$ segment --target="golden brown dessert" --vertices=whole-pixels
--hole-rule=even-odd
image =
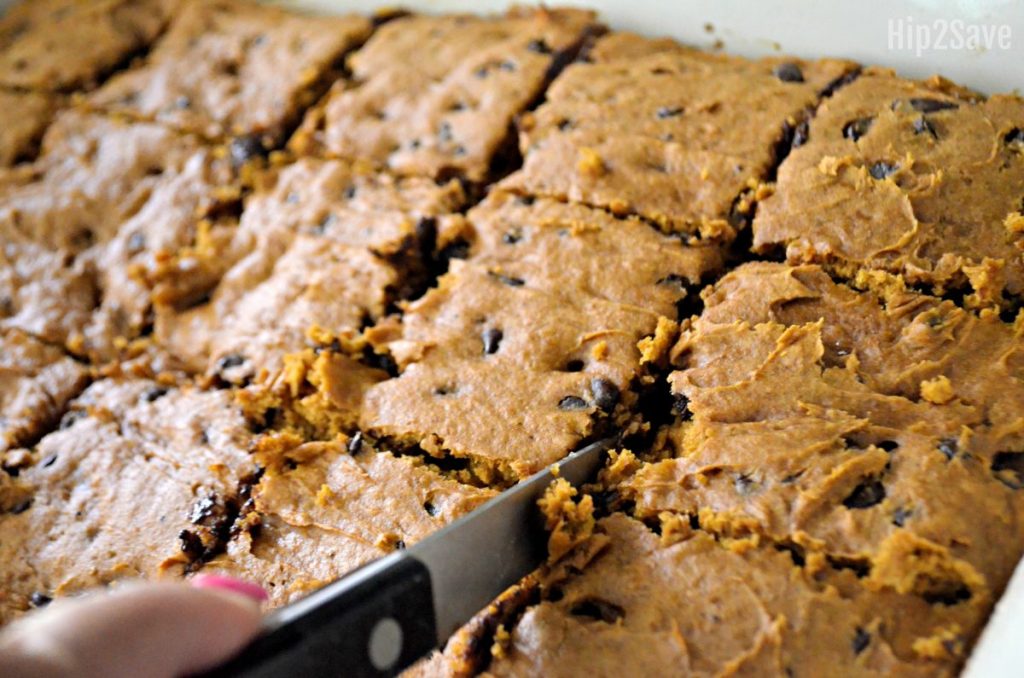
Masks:
[[[299,112],[314,101],[323,82],[329,82],[346,52],[364,41],[370,31],[370,19],[360,17],[311,18],[244,1],[230,0],[184,0],[166,34],[141,66],[113,77],[106,85],[89,97],[89,105],[160,122],[215,138],[249,135],[258,150],[260,143],[272,147],[298,118]]]
[[[0,331],[0,455],[10,448],[30,444],[43,432],[50,430],[60,417],[68,401],[78,394],[88,381],[88,369],[73,360],[58,348],[48,345],[19,330]]]
[[[400,457],[374,448],[360,437],[343,437],[327,442],[304,443],[289,436],[263,440],[254,458],[265,471],[251,492],[252,503],[244,507],[236,534],[226,546],[226,552],[206,565],[204,571],[222,571],[258,582],[267,588],[273,604],[284,604],[373,559],[412,544],[497,494],[492,490],[462,485],[416,458]]]
[[[807,62],[770,59],[757,62],[690,49],[668,40],[650,40],[629,34],[612,34],[598,41],[585,60],[569,67],[547,92],[544,105],[521,121],[520,147],[524,157],[523,168],[502,184],[517,191],[599,206],[618,214],[634,214],[656,223],[666,231],[680,231],[708,238],[731,238],[751,208],[750,194],[770,171],[778,156],[777,146],[808,119],[822,92],[854,69],[851,63],[835,61]]]
[[[13,5],[0,19],[0,86],[37,90],[71,90],[93,86],[112,70],[125,63],[134,55],[145,48],[158,36],[177,4],[177,0],[101,0],[97,2],[82,2],[78,0],[33,0]]]
[[[754,222],[755,246],[763,250],[784,245],[790,262],[821,262],[851,277],[860,269],[880,269],[902,274],[909,283],[929,285],[938,291],[962,287],[973,292],[966,300],[973,305],[1006,305],[1003,293],[1016,299],[1024,290],[1024,260],[1022,256],[1024,224],[1024,102],[1019,97],[999,95],[984,99],[937,77],[925,82],[905,81],[882,69],[872,69],[822,103],[811,123],[805,144],[795,149],[780,167],[775,194],[764,201]]]
[[[5,247],[2,255],[12,266],[0,278],[11,304],[0,310],[3,325],[35,333],[50,342],[62,343],[77,354],[110,359],[122,341],[134,339],[146,327],[151,301],[142,271],[151,266],[157,253],[175,251],[195,241],[201,215],[220,206],[223,188],[234,183],[232,164],[193,138],[152,123],[132,124],[96,115],[67,111],[48,129],[40,158],[36,162],[0,171],[0,233]]]
[[[34,157],[42,136],[52,117],[59,101],[58,97],[53,96],[48,93],[0,90],[0,167],[6,167]]]
[[[0,614],[5,621],[56,596],[130,577],[186,576],[203,568],[234,573],[267,585],[277,606],[375,557],[423,538],[517,480],[595,438],[619,435],[620,445],[594,483],[576,491],[558,482],[541,505],[550,532],[550,561],[490,605],[413,674],[466,674],[944,675],[959,669],[1023,550],[1024,414],[1019,235],[1022,225],[1021,100],[1010,96],[981,97],[938,79],[917,84],[843,61],[746,60],[619,32],[594,40],[600,26],[588,11],[529,8],[500,16],[314,17],[233,1],[186,2],[152,52],[130,67],[124,59],[153,42],[165,21],[156,13],[122,42],[98,31],[129,28],[143,2],[35,3],[0,21],[0,66],[73,14],[97,46],[45,82],[57,58],[26,62],[24,83],[0,82],[6,94],[27,103],[1,141],[0,219]],[[27,104],[44,99],[69,107],[54,119]],[[120,61],[123,69],[92,94],[66,96],[105,79]],[[517,124],[523,160],[508,151]],[[37,159],[31,146],[47,126]]]
[[[476,183],[487,179],[500,156],[514,118],[542,94],[548,81],[575,54],[588,34],[599,30],[593,12],[523,6],[501,17],[453,16],[413,16],[396,20],[381,27],[364,47],[348,60],[353,81],[339,81],[323,103],[312,110],[292,144],[299,151],[370,160],[401,175],[422,175],[440,178],[461,177]]]
[[[228,392],[181,389],[144,379],[116,379],[97,382],[76,400],[61,422],[60,429],[46,435],[31,451],[30,460],[0,493],[4,512],[0,520],[0,552],[4,566],[0,571],[0,620],[59,596],[122,579],[180,573],[190,562],[216,550],[234,518],[230,505],[243,478],[255,470],[247,450],[252,436]]]
[[[274,187],[251,196],[237,228],[226,241],[208,239],[189,251],[181,251],[157,297],[161,302],[156,321],[156,341],[197,372],[207,372],[236,383],[254,378],[263,370],[272,374],[281,368],[283,356],[308,346],[307,330],[320,328],[328,343],[338,335],[351,335],[385,315],[388,305],[401,293],[405,282],[416,285],[415,277],[424,275],[422,259],[431,257],[436,222],[460,207],[465,197],[456,181],[439,186],[427,179],[403,179],[367,174],[345,162],[304,159],[282,170]],[[194,299],[208,293],[210,300],[196,305]]]

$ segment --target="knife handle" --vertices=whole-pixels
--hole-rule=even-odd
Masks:
[[[438,642],[430,576],[426,566],[415,558],[401,551],[372,562],[303,599],[268,616],[264,632],[232,660],[201,675],[220,678],[259,678],[284,675],[373,677],[394,675],[436,647]]]

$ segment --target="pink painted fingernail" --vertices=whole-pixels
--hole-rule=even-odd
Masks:
[[[225,590],[237,593],[258,602],[263,602],[267,600],[268,596],[264,589],[258,585],[244,580],[228,576],[212,574],[198,574],[190,579],[190,583],[193,587]]]

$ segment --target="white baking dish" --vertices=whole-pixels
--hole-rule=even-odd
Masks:
[[[1024,0],[675,0],[549,0],[551,5],[575,5],[596,9],[610,27],[655,36],[669,36],[686,43],[751,56],[785,53],[809,58],[827,56],[848,58],[867,64],[890,66],[906,76],[923,78],[937,73],[985,93],[1008,92],[1024,93]],[[971,678],[994,678],[1024,676],[1024,564],[1019,566],[962,675]],[[400,6],[423,12],[501,12],[511,3],[504,0],[274,0],[276,4],[323,13],[370,12],[379,8]],[[14,1],[0,0],[0,13]]]

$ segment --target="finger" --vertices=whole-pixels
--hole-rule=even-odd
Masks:
[[[260,623],[260,606],[252,597],[222,588],[195,588],[180,584],[127,585],[114,593],[92,594],[79,599],[59,601],[40,612],[12,625],[0,635],[0,664],[8,676],[54,676],[67,675],[118,678],[143,675],[170,678],[208,668],[230,657],[258,632]]]

